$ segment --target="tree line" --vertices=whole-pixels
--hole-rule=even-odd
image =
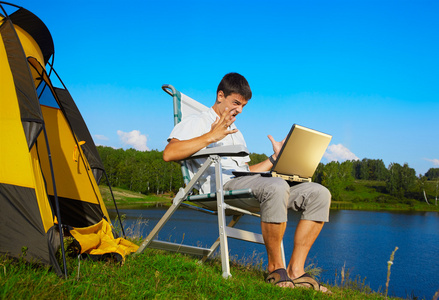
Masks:
[[[112,186],[146,194],[161,194],[172,191],[175,192],[182,186],[183,180],[179,164],[173,162],[167,163],[163,161],[162,156],[163,153],[156,150],[148,151],[140,151],[133,149],[129,149],[125,150],[102,146],[98,146],[97,148],[105,168],[109,181]]]
[[[339,162],[333,161],[326,164],[320,163],[313,177],[313,181],[320,183],[328,188],[331,192],[334,200],[338,200],[343,190],[349,190],[355,180],[368,180],[385,182],[385,188],[382,192],[398,198],[410,197],[422,201],[423,197],[423,187],[428,180],[439,180],[439,168],[432,168],[424,175],[416,176],[415,170],[406,163],[402,165],[392,162],[387,168],[381,159],[366,159],[360,160]],[[183,184],[183,179],[181,173],[180,164],[173,162],[164,162],[162,158],[163,152],[155,150],[147,151],[140,151],[133,149],[125,150],[102,146],[97,147],[106,170],[108,178],[112,186],[118,187],[146,194],[176,193]],[[255,164],[268,158],[265,154],[250,153],[251,164]]]

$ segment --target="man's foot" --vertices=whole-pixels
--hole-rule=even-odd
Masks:
[[[267,277],[265,281],[268,283],[281,287],[286,287],[293,288],[296,286],[295,285],[288,275],[286,269],[282,268],[280,268],[270,273]]]
[[[311,288],[317,291],[320,291],[324,293],[332,293],[325,287],[320,285],[319,282],[310,275],[308,273],[304,273],[303,275],[291,281],[295,284],[293,285],[300,287]]]

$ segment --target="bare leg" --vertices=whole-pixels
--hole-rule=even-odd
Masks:
[[[300,220],[297,226],[294,239],[294,247],[293,251],[287,270],[289,276],[293,279],[299,277],[305,273],[304,268],[307,256],[313,244],[320,232],[323,226],[324,222],[318,222],[306,220]]]
[[[282,258],[281,245],[286,226],[286,222],[282,223],[271,223],[261,222],[261,227],[264,240],[267,252],[268,260],[268,270],[270,273],[280,268],[285,268]],[[291,282],[283,282],[278,284],[279,286],[284,287],[295,287]]]
[[[319,234],[325,222],[318,222],[307,220],[300,220],[297,226],[294,239],[294,247],[293,251],[287,270],[287,272],[291,279],[295,279],[303,275],[305,272],[304,268],[307,256],[312,246]],[[326,292],[327,290],[325,287],[321,286],[321,291]]]
[[[267,252],[268,260],[268,271],[271,272],[277,269],[281,268],[285,268],[284,264],[282,260],[281,245],[286,226],[286,223],[271,223],[261,222],[262,233],[264,240]]]

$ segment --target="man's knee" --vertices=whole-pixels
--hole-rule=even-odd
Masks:
[[[259,199],[261,210],[261,216],[263,222],[275,223],[287,222],[287,205],[289,194],[289,185],[283,180],[279,178],[267,178],[263,185],[262,185],[254,191],[258,194],[255,196]]]
[[[266,183],[262,186],[261,185],[261,190],[263,198],[268,199],[274,198],[279,199],[277,198],[285,199],[285,197],[288,197],[289,193],[289,187],[288,183],[284,180],[280,178],[273,177],[269,177]]]
[[[302,219],[327,222],[329,219],[329,213],[331,198],[331,194],[327,188],[319,184],[310,182],[312,183],[304,183],[297,186],[293,187],[291,191],[289,207],[293,209],[293,210],[302,211]]]
[[[329,206],[331,202],[331,194],[329,190],[330,189],[328,189],[322,185],[318,184],[315,185],[319,188],[316,188],[316,198],[322,206]]]

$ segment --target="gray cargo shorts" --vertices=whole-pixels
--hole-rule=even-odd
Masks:
[[[224,190],[234,190],[238,189],[251,188],[253,194],[258,200],[260,204],[261,216],[261,221],[269,223],[278,223],[287,222],[287,210],[291,209],[302,213],[301,219],[314,221],[325,222],[329,222],[329,213],[331,198],[331,194],[327,188],[319,184],[311,182],[302,183],[291,186],[283,179],[275,177],[265,177],[258,174],[255,175],[238,177],[230,180],[224,186]]]

